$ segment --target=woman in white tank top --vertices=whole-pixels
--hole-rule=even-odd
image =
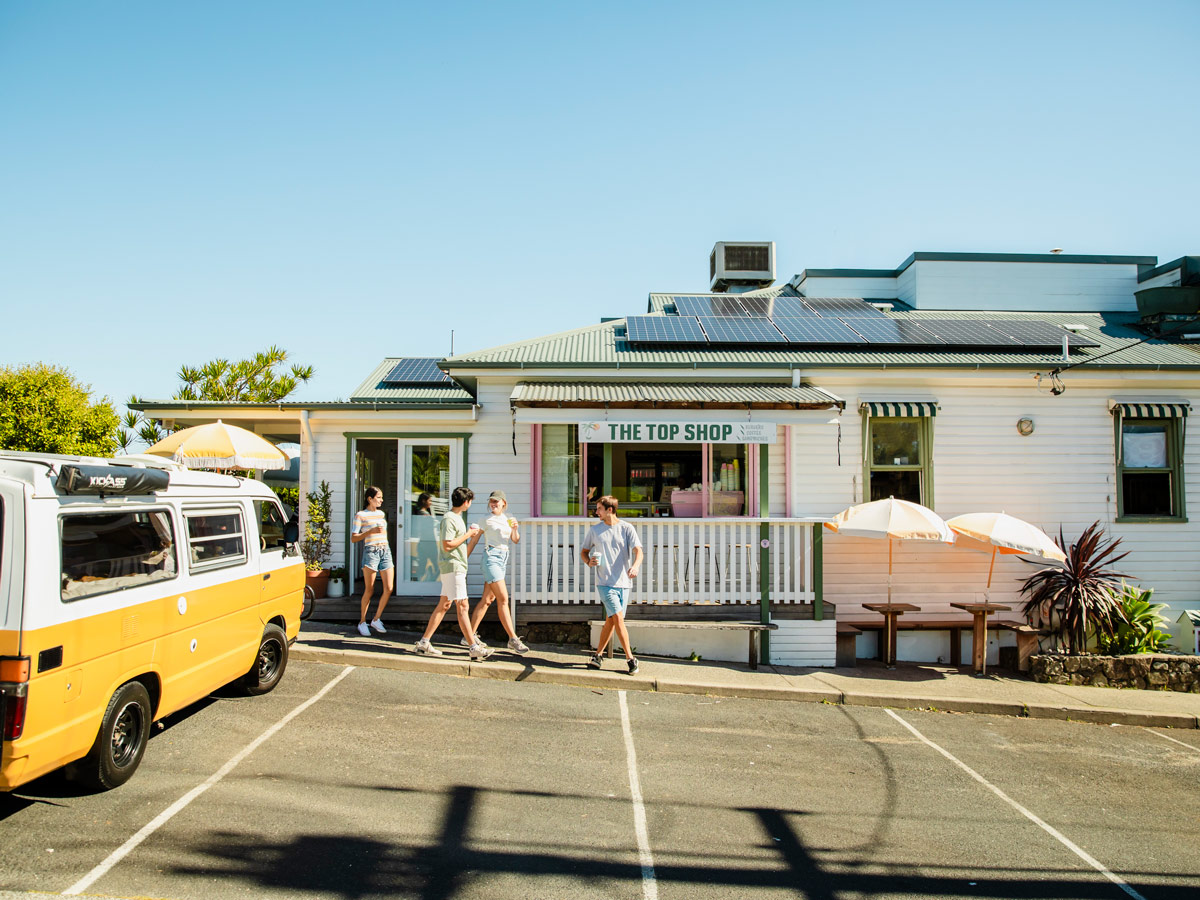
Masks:
[[[503,491],[493,491],[488,500],[489,514],[483,525],[483,536],[486,544],[482,562],[485,586],[482,597],[471,616],[472,629],[477,635],[479,625],[491,605],[496,601],[498,614],[502,625],[509,638],[507,647],[517,653],[524,654],[529,649],[516,634],[509,608],[509,598],[505,578],[511,543],[520,543],[519,522],[507,514],[507,502]]]

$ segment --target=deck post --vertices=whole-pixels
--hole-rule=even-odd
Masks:
[[[811,530],[812,561],[813,617],[815,621],[823,621],[823,523],[817,522],[812,525]]]
[[[770,623],[770,526],[766,520],[769,513],[769,445],[764,443],[759,445],[759,481],[760,551],[759,569],[760,583],[760,619],[763,625]],[[760,634],[760,658],[769,664],[771,659],[769,648],[769,630],[764,629]]]

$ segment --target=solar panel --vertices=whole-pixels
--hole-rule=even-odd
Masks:
[[[386,383],[397,384],[440,384],[452,381],[450,377],[437,367],[437,358],[406,358],[399,361],[382,380]]]
[[[947,344],[982,347],[1008,347],[1021,346],[1021,342],[988,326],[983,320],[961,320],[921,319],[919,323],[922,328],[931,332]]]
[[[693,316],[633,316],[627,318],[627,339],[632,343],[705,343],[706,339],[697,319]]]
[[[749,297],[741,296],[741,303],[751,315],[774,318],[781,317],[795,317],[816,316],[815,312],[804,304],[800,298],[787,296],[771,298],[761,297]]]
[[[678,316],[747,316],[747,311],[736,297],[713,297],[688,296],[675,298],[675,305]]]
[[[843,321],[872,344],[941,345],[945,343],[932,333],[924,329],[913,321],[899,321],[884,317],[879,319],[857,318]]]
[[[797,317],[775,318],[771,320],[789,342],[803,344],[830,344],[861,345],[866,343],[865,339],[847,325],[839,320],[812,316],[804,318]]]
[[[787,340],[771,323],[769,319],[744,316],[740,317],[700,317],[699,321],[710,343],[715,344],[746,344],[783,343]]]
[[[863,300],[855,298],[811,298],[806,297],[803,302],[822,316],[845,318],[885,318],[884,313]]]
[[[1044,321],[1028,320],[990,320],[984,320],[988,326],[1014,339],[1025,346],[1032,347],[1061,348],[1063,336],[1068,337],[1070,347],[1100,347],[1100,343]]]

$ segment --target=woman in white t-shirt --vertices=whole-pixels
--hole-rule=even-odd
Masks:
[[[505,578],[511,543],[520,543],[519,522],[507,514],[507,503],[504,491],[492,491],[488,502],[489,514],[483,525],[483,537],[486,545],[482,560],[482,566],[485,584],[483,594],[471,618],[472,631],[477,635],[479,625],[491,604],[498,600],[497,609],[501,623],[509,637],[507,647],[518,654],[525,654],[529,649],[516,634],[509,608],[509,598]]]
[[[364,589],[361,601],[359,633],[364,636],[370,636],[372,627],[377,633],[386,633],[386,628],[382,625],[381,617],[392,593],[394,574],[394,563],[388,542],[386,516],[381,508],[384,497],[382,489],[371,485],[365,492],[365,508],[356,514],[351,537],[352,543],[363,543],[362,572]],[[374,619],[367,625],[367,615],[377,574],[382,581],[383,593]]]

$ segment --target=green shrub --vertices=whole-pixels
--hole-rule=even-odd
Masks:
[[[306,497],[306,514],[302,551],[307,571],[319,571],[323,569],[331,554],[331,489],[329,483],[323,480],[317,490],[308,493]]]
[[[1113,617],[1109,633],[1099,632],[1098,643],[1101,652],[1114,655],[1159,652],[1164,648],[1171,635],[1158,629],[1167,622],[1160,612],[1167,607],[1162,604],[1151,604],[1150,599],[1154,589],[1143,589],[1122,582],[1120,588],[1113,591],[1114,599],[1119,607],[1119,613]]]

